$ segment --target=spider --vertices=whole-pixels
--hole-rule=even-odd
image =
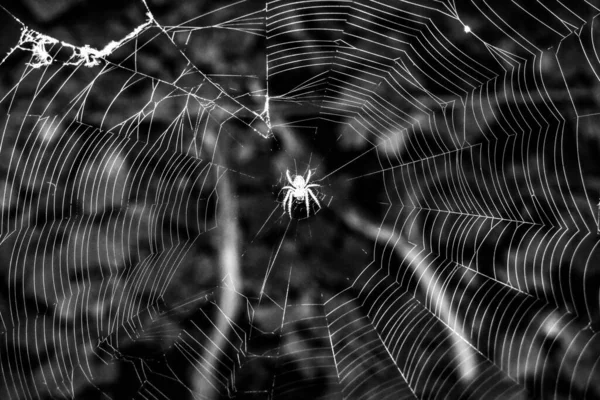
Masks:
[[[305,201],[306,205],[307,219],[310,215],[310,198],[320,207],[320,203],[310,187],[318,187],[321,185],[315,184],[309,184],[311,176],[311,172],[309,169],[307,178],[305,179],[300,175],[296,175],[292,180],[289,170],[286,170],[286,175],[289,182],[292,186],[284,186],[281,190],[287,190],[283,203],[284,211],[287,209],[288,214],[292,217],[291,211],[294,200],[300,202]]]

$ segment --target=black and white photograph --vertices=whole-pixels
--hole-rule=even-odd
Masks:
[[[0,0],[0,400],[600,400],[600,1],[589,0]]]

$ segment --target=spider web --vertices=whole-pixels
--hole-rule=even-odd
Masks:
[[[600,205],[596,87],[600,70],[596,48],[598,8],[591,3],[408,1],[287,1],[160,4],[142,1],[126,8],[131,27],[106,45],[75,44],[78,30],[73,28],[69,41],[30,27],[6,9],[3,17],[10,42],[0,64],[0,196],[0,285],[0,392],[3,398],[253,398],[257,399],[546,398],[600,398],[600,336],[600,288],[598,284]],[[289,217],[281,205],[287,170],[293,175],[312,173],[321,208],[312,203],[309,218],[299,201]]]

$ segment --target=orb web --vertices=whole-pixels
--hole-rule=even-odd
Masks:
[[[46,31],[2,9],[8,43],[0,65],[0,207],[0,365],[2,398],[142,398],[371,399],[430,398],[598,398],[600,388],[593,378],[600,373],[598,251],[599,214],[597,103],[594,93],[600,75],[596,45],[598,9],[592,3],[408,1],[251,1],[166,4],[142,1],[124,6],[128,29],[111,20],[96,29],[114,26],[117,36],[99,46],[76,42],[81,25]],[[295,176],[311,171],[320,205],[302,219],[286,214],[280,199],[288,170]]]

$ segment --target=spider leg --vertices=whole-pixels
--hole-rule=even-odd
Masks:
[[[308,184],[310,185],[306,185],[305,188],[315,187],[319,187],[321,185],[315,184]]]
[[[290,191],[288,191],[285,196],[283,201],[284,213],[286,210],[286,203],[292,192]]]
[[[319,207],[320,208],[321,208],[320,203],[316,196],[313,194],[312,190],[307,190],[308,193]]]
[[[307,185],[311,177],[311,171],[309,168],[308,173],[308,175],[305,181],[305,182]]]
[[[287,178],[291,185],[292,184],[293,186],[293,181],[289,173],[289,170],[286,170],[286,174]]]
[[[285,189],[292,190],[296,189],[291,186],[285,186],[281,188],[283,189],[281,190]]]
[[[310,209],[309,196],[307,195],[305,195],[306,209],[307,214],[307,218],[311,217],[310,216]]]
[[[291,194],[288,201],[288,212],[290,216],[291,219],[292,217],[291,211],[292,207],[292,206],[294,199],[294,198]]]

